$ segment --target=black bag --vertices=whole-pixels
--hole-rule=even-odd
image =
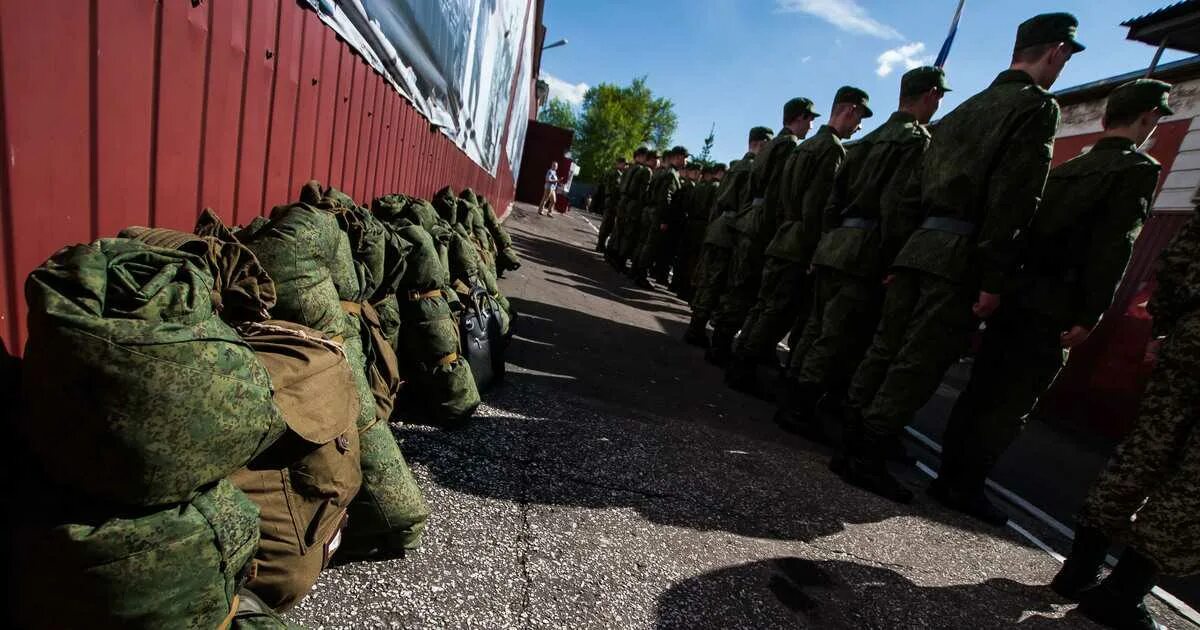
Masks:
[[[483,391],[503,381],[505,374],[504,343],[502,336],[501,306],[485,287],[475,284],[466,295],[459,295],[464,308],[460,316],[461,345],[463,354],[470,365],[478,390]]]

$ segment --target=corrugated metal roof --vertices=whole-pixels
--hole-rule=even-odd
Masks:
[[[1169,19],[1200,9],[1200,0],[1183,0],[1179,2],[1135,18],[1132,18],[1121,23],[1121,26],[1133,27],[1142,26],[1152,22]]]
[[[1054,93],[1060,104],[1065,105],[1080,102],[1107,95],[1108,91],[1126,82],[1146,76],[1148,67],[1137,70],[1062,89]],[[1200,77],[1200,54],[1172,62],[1158,65],[1153,74],[1154,78],[1170,81],[1177,81]],[[1200,0],[1187,0],[1190,2],[1195,1],[1200,4]]]

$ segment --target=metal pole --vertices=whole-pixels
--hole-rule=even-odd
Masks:
[[[1169,39],[1169,35],[1164,35],[1153,57],[1149,67],[1147,70],[1145,78],[1150,78],[1155,70],[1167,45]]]

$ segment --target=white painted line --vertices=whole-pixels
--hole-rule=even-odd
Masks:
[[[1069,539],[1074,540],[1074,531],[1013,492],[989,479],[986,482],[989,488],[1001,495],[1004,499],[1012,503]],[[1152,589],[1151,593],[1170,608],[1191,622],[1200,625],[1200,613],[1170,593],[1156,586]],[[1023,527],[1010,519],[1006,525],[1059,562],[1064,562],[1064,557]],[[942,447],[930,438],[912,427],[906,427],[909,435],[940,455]],[[916,461],[916,468],[931,478],[937,478],[938,474],[922,462]],[[1106,562],[1109,566],[1116,565],[1117,559],[1111,555],[1107,555]]]
[[[587,217],[581,214],[579,215],[598,235],[599,230]]]

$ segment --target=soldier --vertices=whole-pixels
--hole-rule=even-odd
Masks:
[[[660,284],[667,285],[672,292],[676,291],[678,281],[681,276],[679,269],[673,269],[674,259],[680,249],[689,210],[693,203],[699,177],[700,166],[694,162],[687,162],[680,172],[681,185],[672,201],[671,207],[664,213],[663,222],[667,227],[653,263],[653,272],[655,280]]]
[[[604,176],[601,185],[601,197],[603,218],[599,231],[596,252],[604,252],[609,238],[616,224],[617,212],[621,198],[620,189],[620,184],[622,176],[627,169],[627,160],[623,157],[618,157],[615,162],[614,168],[609,170]]]
[[[725,366],[731,357],[733,339],[755,302],[762,273],[762,253],[778,226],[780,176],[786,161],[819,115],[814,109],[813,101],[798,96],[785,103],[783,110],[784,127],[763,149],[754,161],[749,183],[750,203],[739,208],[730,222],[731,228],[736,234],[727,282],[719,309],[713,316],[714,331],[711,345],[705,359],[719,366]]]
[[[650,183],[642,213],[643,237],[630,273],[635,285],[644,289],[652,289],[647,274],[656,258],[669,228],[666,220],[674,198],[681,186],[679,170],[685,166],[688,156],[687,150],[681,146],[676,146],[666,152],[664,167],[656,173]]]
[[[836,93],[829,123],[820,127],[816,134],[796,147],[786,163],[780,180],[782,219],[777,232],[765,250],[766,259],[757,300],[742,326],[735,349],[734,359],[726,371],[726,382],[733,388],[750,393],[758,393],[757,366],[763,363],[777,365],[775,350],[778,343],[800,318],[807,315],[806,308],[811,297],[811,286],[808,273],[812,255],[822,233],[832,228],[835,218],[827,215],[829,195],[846,155],[842,141],[851,137],[860,127],[862,119],[872,116],[866,91],[850,86],[842,86]]]
[[[631,169],[623,196],[619,227],[619,251],[613,261],[613,266],[620,271],[625,271],[626,262],[632,260],[639,252],[645,228],[643,222],[643,208],[652,175],[659,165],[659,154],[656,150],[646,149],[643,154],[643,161]]]
[[[845,457],[836,457],[830,467],[848,482],[898,502],[911,502],[912,494],[886,468],[884,459],[903,427],[936,390],[945,371],[966,348],[972,331],[995,310],[1019,260],[1022,230],[1034,216],[1046,179],[1060,110],[1049,89],[1071,56],[1084,48],[1075,39],[1077,20],[1068,13],[1036,15],[1019,26],[1010,69],[1000,73],[990,86],[941,119],[916,175],[911,181],[904,205],[915,204],[924,220],[901,249],[893,263],[881,320],[869,350],[855,373],[848,397]]]
[[[1159,356],[1142,401],[1137,422],[1108,463],[1084,501],[1071,553],[1050,586],[1061,595],[1081,601],[1078,610],[1092,620],[1112,628],[1159,628],[1142,603],[1161,573],[1184,577],[1200,571],[1200,441],[1196,411],[1200,386],[1200,310],[1196,296],[1200,281],[1200,222],[1194,217],[1159,258],[1158,288],[1147,308],[1153,316],[1153,337],[1147,353]],[[1097,586],[1101,568],[1113,538],[1125,543],[1125,549],[1112,573]]]
[[[813,308],[799,341],[795,343],[789,363],[788,377],[776,419],[782,426],[823,442],[825,438],[820,422],[816,422],[815,407],[821,398],[840,407],[849,381],[875,330],[883,297],[884,271],[915,226],[914,218],[897,216],[898,198],[931,138],[926,128],[948,89],[942,69],[926,66],[909,71],[902,77],[899,108],[882,126],[848,147],[846,161],[830,197],[828,215],[838,217],[840,224],[822,237],[813,256],[814,284]]]
[[[701,168],[701,181],[697,183],[690,206],[687,210],[684,233],[674,263],[676,273],[673,280],[675,294],[681,299],[690,302],[695,293],[696,275],[700,260],[705,235],[723,176],[726,168],[724,164],[715,164]]]
[[[721,296],[727,284],[735,237],[731,224],[739,209],[750,203],[749,181],[756,155],[773,139],[773,132],[768,127],[754,127],[749,132],[748,149],[743,158],[732,163],[712,211],[704,239],[704,247],[695,298],[692,302],[692,316],[684,340],[689,344],[708,349],[707,323],[720,303]]]
[[[624,209],[629,200],[628,189],[633,173],[637,171],[639,166],[644,165],[647,149],[642,146],[635,150],[633,159],[634,164],[623,172],[618,181],[618,190],[616,212],[616,219],[606,244],[605,259],[616,269],[623,270],[623,263],[619,264],[621,247],[620,240],[623,230],[623,220],[629,220],[624,217]]]
[[[956,402],[943,439],[942,468],[930,492],[940,502],[997,525],[1003,525],[1007,516],[984,497],[984,482],[995,463],[1020,432],[1028,413],[1062,367],[1065,352],[1083,341],[1107,309],[1131,253],[1133,242],[1150,208],[1161,168],[1154,159],[1136,150],[1151,136],[1161,116],[1173,113],[1166,100],[1170,85],[1161,81],[1139,80],[1121,85],[1110,95],[1102,122],[1105,132],[1089,152],[1051,170],[1040,207],[1028,231],[1028,251],[1014,285],[989,320],[968,386]]]

